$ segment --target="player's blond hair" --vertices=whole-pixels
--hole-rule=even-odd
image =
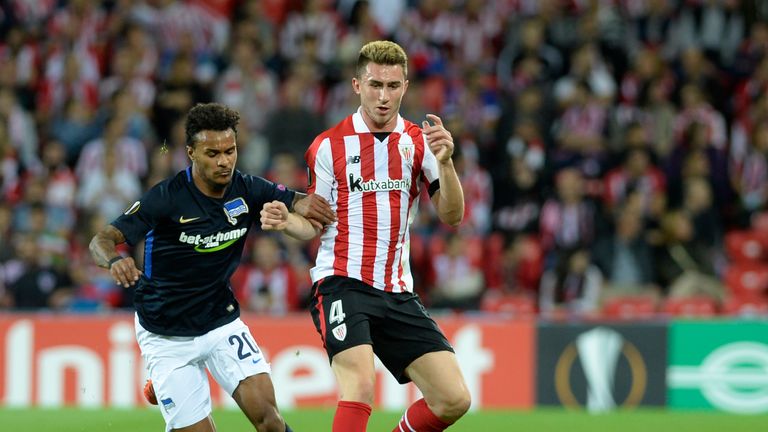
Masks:
[[[361,48],[358,59],[356,69],[356,77],[360,78],[365,67],[370,63],[385,65],[400,65],[403,69],[404,76],[407,76],[407,55],[401,46],[394,42],[383,40],[376,40],[368,43]]]

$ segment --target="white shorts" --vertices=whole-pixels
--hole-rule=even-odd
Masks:
[[[198,337],[187,337],[165,336],[152,333],[143,328],[136,315],[135,321],[136,337],[149,372],[161,411],[166,423],[166,431],[192,425],[206,418],[211,412],[210,388],[206,372],[206,367],[218,384],[231,395],[243,379],[260,373],[270,373],[270,367],[247,327],[239,318]]]

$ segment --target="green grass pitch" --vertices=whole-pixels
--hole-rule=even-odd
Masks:
[[[565,432],[714,432],[737,431],[751,432],[768,431],[768,415],[744,416],[707,412],[679,412],[645,409],[596,415],[558,409],[537,409],[530,411],[484,411],[470,413],[447,431],[454,432],[504,432],[508,431]],[[163,431],[164,425],[161,415],[156,408],[126,410],[106,409],[59,409],[55,410],[33,409],[0,409],[0,431],[9,432],[112,432]],[[333,414],[332,410],[308,410],[284,411],[284,416],[295,432],[330,432]],[[235,432],[252,430],[240,411],[214,411],[214,418],[219,432]],[[391,432],[401,413],[374,411],[368,426],[368,432]]]

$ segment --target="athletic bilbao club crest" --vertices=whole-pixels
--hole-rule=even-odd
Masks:
[[[399,144],[398,147],[402,158],[407,164],[412,165],[413,161],[414,149],[414,144]]]
[[[347,324],[343,323],[332,329],[332,333],[337,340],[342,341],[344,340],[347,334],[346,325]]]

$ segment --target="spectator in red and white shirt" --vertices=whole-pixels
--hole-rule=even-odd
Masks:
[[[250,41],[242,39],[235,42],[231,49],[231,64],[216,81],[215,94],[215,100],[240,111],[242,124],[252,132],[262,131],[269,115],[278,105],[278,77],[263,64],[259,52]]]
[[[540,230],[542,246],[547,257],[546,262],[547,269],[554,267],[562,257],[567,255],[573,250],[591,245],[596,235],[596,210],[594,204],[585,197],[583,175],[575,168],[566,168],[557,173],[556,180],[557,196],[546,200],[541,210],[540,223]]]
[[[725,150],[727,143],[727,130],[725,120],[722,114],[715,109],[707,100],[701,88],[693,84],[685,84],[680,91],[682,109],[674,120],[674,130],[676,138],[679,144],[684,144],[685,135],[692,124],[698,123],[706,126],[706,134],[711,145],[718,150]]]
[[[316,46],[315,58],[309,59],[326,64],[333,60],[339,35],[339,18],[327,0],[309,0],[303,3],[301,11],[290,13],[280,34],[280,51],[283,57],[291,61],[301,58],[304,42],[311,39]]]
[[[39,172],[41,167],[39,156],[39,144],[37,131],[33,116],[22,107],[12,89],[0,87],[0,120],[5,128],[10,145],[14,148],[19,161],[23,165],[26,170],[30,170],[35,172]]]
[[[103,136],[90,142],[84,146],[76,165],[76,173],[79,179],[83,179],[87,172],[98,170],[103,167],[107,147],[113,148],[117,162],[119,167],[139,177],[143,177],[147,172],[148,166],[146,149],[140,141],[125,135],[125,119],[113,118],[108,122]]]
[[[447,308],[463,310],[472,309],[477,309],[485,284],[481,263],[471,257],[466,247],[469,237],[457,232],[448,234],[444,250],[432,256],[431,262],[435,273],[434,287],[430,291],[429,295],[431,307],[438,308]]]

